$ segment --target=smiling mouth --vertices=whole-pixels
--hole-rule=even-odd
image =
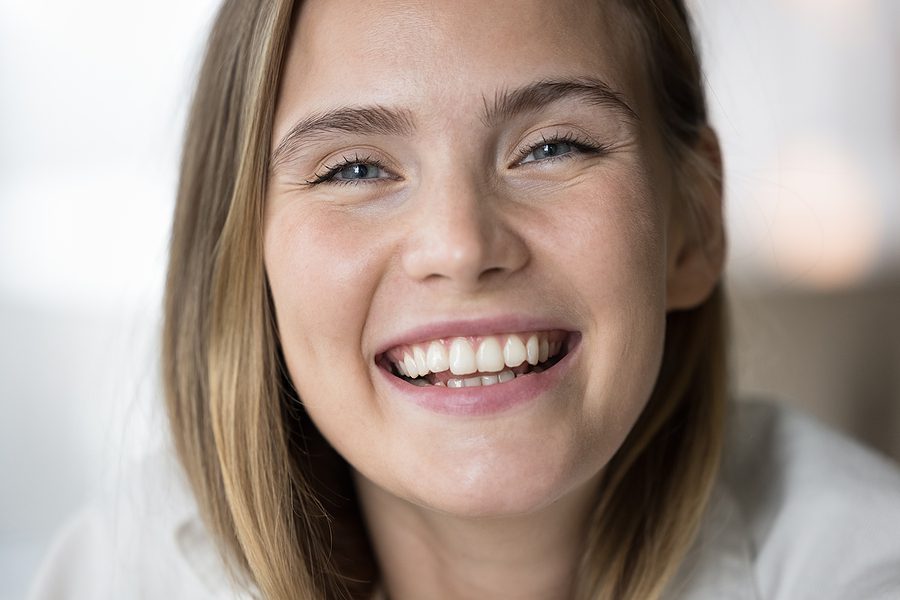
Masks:
[[[486,336],[454,337],[395,347],[376,357],[376,363],[394,376],[418,387],[441,387],[456,388],[500,385],[518,378],[543,372],[553,367],[571,351],[580,336],[576,333],[556,330]]]

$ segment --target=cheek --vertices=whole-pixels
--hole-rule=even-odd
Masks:
[[[666,238],[665,231],[665,200],[654,193],[654,187],[642,169],[634,168],[598,178],[589,185],[578,186],[558,209],[549,211],[541,217],[544,252],[553,262],[551,270],[566,273],[571,285],[570,297],[575,298],[586,321],[596,327],[607,326],[636,311],[663,316],[665,305]]]
[[[364,244],[367,237],[359,235],[352,226],[342,226],[329,214],[298,214],[285,209],[268,215],[265,236],[265,264],[274,303],[281,344],[292,380],[304,401],[314,405],[317,398],[340,397],[345,378],[333,376],[335,372],[357,370],[361,361],[361,332],[365,323],[379,268],[376,259],[379,253]]]
[[[628,174],[618,179],[610,179],[573,199],[573,212],[568,219],[551,221],[554,239],[572,241],[555,253],[555,269],[568,273],[569,298],[574,298],[587,326],[587,334],[582,338],[592,359],[584,366],[586,427],[603,427],[591,432],[619,442],[627,434],[653,390],[660,366],[665,334],[665,280],[666,264],[665,199],[656,194],[649,178]]]

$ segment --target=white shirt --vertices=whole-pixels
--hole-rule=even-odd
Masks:
[[[805,600],[900,600],[900,471],[895,464],[791,410],[761,402],[742,402],[732,405],[722,469],[696,541],[668,590],[666,598],[698,600]],[[194,500],[172,458],[157,457],[126,478],[118,492],[86,509],[61,532],[35,582],[30,600],[130,599],[201,600],[248,598],[231,589],[216,551],[197,514]]]

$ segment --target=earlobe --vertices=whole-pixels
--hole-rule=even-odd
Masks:
[[[726,256],[726,239],[724,229],[722,201],[723,197],[723,173],[721,153],[716,134],[711,128],[705,127],[700,134],[693,156],[686,158],[681,174],[679,205],[670,215],[666,291],[667,311],[688,309],[696,307],[708,298],[721,278]]]

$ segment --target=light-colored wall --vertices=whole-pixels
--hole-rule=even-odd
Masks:
[[[741,395],[774,398],[798,407],[890,456],[900,462],[900,283],[900,278],[863,287],[826,293],[784,290],[762,294],[738,287],[732,290],[731,307],[734,332],[733,363],[734,381]]]

